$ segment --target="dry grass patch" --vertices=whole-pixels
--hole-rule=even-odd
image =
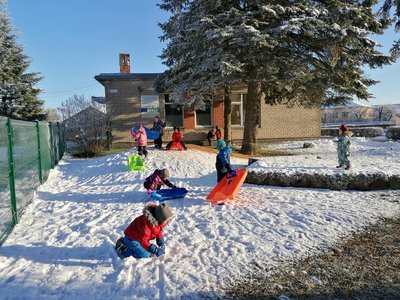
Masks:
[[[375,224],[368,227],[362,232],[354,234],[336,246],[319,255],[311,256],[295,262],[283,262],[279,267],[272,270],[264,269],[259,265],[254,267],[254,272],[236,284],[225,289],[228,295],[235,299],[275,299],[283,294],[291,299],[400,299],[400,218],[396,219],[384,219]]]
[[[295,155],[295,154],[289,151],[277,150],[266,150],[260,149],[258,150],[256,155],[248,155],[240,153],[240,148],[234,147],[233,152],[231,156],[241,158],[253,158],[259,156],[288,156]],[[187,145],[189,149],[194,149],[217,154],[218,150],[214,147],[210,146],[202,146],[193,144],[189,144]]]

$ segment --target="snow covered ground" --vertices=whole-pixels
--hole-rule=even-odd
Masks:
[[[236,200],[221,206],[211,206],[204,200],[216,183],[215,154],[192,150],[184,152],[154,150],[151,146],[145,172],[128,172],[126,160],[131,151],[89,160],[64,158],[50,174],[48,181],[40,187],[35,198],[27,208],[20,222],[0,249],[0,299],[194,299],[219,293],[220,287],[251,271],[255,264],[276,265],[282,260],[314,253],[335,242],[342,236],[359,229],[383,216],[398,216],[400,211],[399,191],[380,191],[364,192],[272,187],[244,184]],[[141,213],[144,204],[149,200],[142,185],[143,181],[154,169],[164,167],[170,168],[172,182],[189,190],[187,198],[168,201],[176,215],[164,232],[167,243],[167,253],[163,257],[140,260],[132,258],[120,260],[114,250],[114,243],[129,223]],[[289,172],[293,167],[317,170],[333,170],[336,165],[335,144],[330,140],[313,141],[317,147],[310,149],[301,149],[302,142],[293,142],[270,146],[299,152],[298,156],[266,158],[258,167],[273,168]],[[353,139],[353,171],[373,170],[400,173],[400,143]],[[232,158],[233,167],[244,167],[248,160]]]

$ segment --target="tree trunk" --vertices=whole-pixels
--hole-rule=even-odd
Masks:
[[[245,121],[243,135],[243,141],[241,151],[241,153],[246,154],[254,155],[257,151],[257,127],[259,123],[260,109],[262,93],[260,81],[251,81],[248,85],[248,90],[247,101],[245,109]]]
[[[232,111],[230,93],[230,88],[225,86],[224,91],[224,140],[227,141],[232,141],[231,124],[231,113]]]

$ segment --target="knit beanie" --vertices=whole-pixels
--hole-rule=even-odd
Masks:
[[[170,176],[170,174],[168,169],[162,169],[161,172],[161,176],[163,179],[171,177]]]
[[[173,215],[173,213],[167,203],[163,202],[155,208],[154,217],[157,221],[159,225],[163,224],[165,221],[170,219]]]
[[[217,149],[220,150],[224,149],[226,146],[226,144],[224,140],[220,139],[217,141]]]

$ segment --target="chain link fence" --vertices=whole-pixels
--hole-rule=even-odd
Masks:
[[[65,149],[65,142],[64,131],[60,123],[29,122],[14,120],[8,118],[0,117],[0,224],[0,246],[21,216],[23,211],[27,204],[31,201],[38,186],[46,181],[49,175],[50,169],[57,165],[63,154]]]

